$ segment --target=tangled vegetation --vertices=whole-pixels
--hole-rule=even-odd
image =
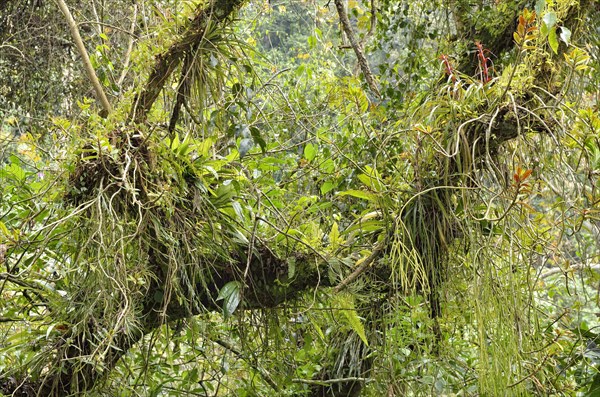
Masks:
[[[597,5],[596,1],[552,0],[471,3],[463,0],[425,2],[355,1],[270,3],[235,0],[99,1],[83,4],[38,0],[0,3],[0,181],[0,392],[12,396],[138,395],[263,396],[545,395],[596,396],[600,384],[598,338],[598,170],[600,166]]]

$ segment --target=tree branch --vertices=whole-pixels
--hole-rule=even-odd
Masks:
[[[193,47],[197,45],[203,38],[209,22],[220,23],[225,21],[235,11],[243,4],[245,0],[213,0],[206,8],[202,9],[192,21],[180,40],[175,43],[165,52],[157,56],[155,64],[149,76],[144,88],[136,98],[129,117],[129,121],[138,124],[146,122],[147,115],[172,73],[176,70],[184,56],[192,52]]]
[[[125,59],[122,70],[121,74],[117,82],[117,86],[120,88],[127,74],[134,42],[136,38],[134,34],[135,32],[136,21],[137,19],[138,8],[137,4],[133,4],[133,11],[132,22],[129,34],[130,34],[128,45],[125,55]]]
[[[345,378],[332,379],[322,380],[302,379],[296,378],[292,379],[292,383],[300,383],[304,384],[320,386],[331,385],[340,383],[357,382],[363,382],[367,383],[374,380],[370,378],[358,377],[347,377]]]
[[[560,273],[565,274],[565,275],[570,272],[574,272],[584,270],[596,271],[596,272],[600,271],[600,264],[585,264],[575,264],[563,269],[564,268],[557,267],[553,268],[541,273],[540,278],[544,279]]]
[[[358,266],[353,272],[344,279],[333,289],[336,294],[346,288],[349,284],[359,277],[371,264],[375,260],[379,257],[384,248],[387,244],[382,243],[375,247],[375,248],[369,256],[365,259],[363,263]]]
[[[349,20],[344,6],[341,0],[335,0],[336,7],[343,30],[348,38],[353,49],[357,57],[358,63],[361,70],[369,87],[373,93],[380,97],[380,93],[363,51],[362,47],[355,35]]]
[[[111,106],[92,65],[86,49],[79,32],[77,25],[70,12],[64,0],[54,0],[64,15],[69,26],[71,34],[80,55],[82,57],[84,68],[102,105],[103,109],[99,114],[103,117],[107,117],[111,110]]]

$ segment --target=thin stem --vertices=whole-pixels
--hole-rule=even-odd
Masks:
[[[111,106],[92,65],[75,21],[72,16],[64,0],[54,0],[64,15],[69,26],[71,34],[80,55],[82,57],[84,68],[103,107],[103,111],[100,113],[102,117],[107,117],[111,110]]]

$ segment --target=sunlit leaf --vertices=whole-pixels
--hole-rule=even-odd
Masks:
[[[558,52],[558,41],[556,33],[556,27],[553,27],[549,32],[548,37],[548,41],[552,50],[556,55]]]
[[[323,183],[320,188],[321,194],[326,194],[335,188],[336,184],[334,182],[330,181],[327,181]]]
[[[555,13],[553,12],[549,12],[544,15],[543,20],[544,22],[547,26],[550,29],[554,27],[557,21],[557,17]]]
[[[335,304],[339,306],[341,310],[340,310],[347,323],[353,331],[357,334],[364,344],[368,346],[368,341],[362,321],[357,312],[354,305],[354,298],[351,294],[347,293],[343,293],[336,296],[335,300]]]
[[[311,143],[307,143],[304,148],[304,156],[307,161],[311,162],[315,157],[317,152],[316,149],[315,145],[314,145]]]
[[[339,244],[340,240],[340,236],[338,223],[334,221],[331,230],[329,234],[329,240],[331,245],[335,250]]]
[[[10,235],[10,233],[8,229],[4,223],[5,222],[0,221],[0,233],[5,237],[9,237]]]
[[[350,189],[352,190],[348,190],[341,192],[339,192],[338,195],[343,196],[350,196],[370,201],[375,201],[377,197],[374,193],[369,192],[360,190],[356,190]]]
[[[568,28],[564,27],[561,27],[560,37],[563,42],[565,42],[568,46],[570,43],[571,36],[571,32]]]

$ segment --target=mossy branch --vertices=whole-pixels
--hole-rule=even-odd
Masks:
[[[201,9],[196,16],[191,22],[180,40],[176,42],[165,52],[156,57],[156,61],[150,73],[146,83],[142,91],[137,95],[129,117],[129,121],[139,124],[146,122],[147,115],[168,80],[184,58],[186,54],[190,54],[195,46],[202,40],[209,22],[221,23],[227,20],[244,2],[244,0],[214,0],[208,4],[205,8]]]

